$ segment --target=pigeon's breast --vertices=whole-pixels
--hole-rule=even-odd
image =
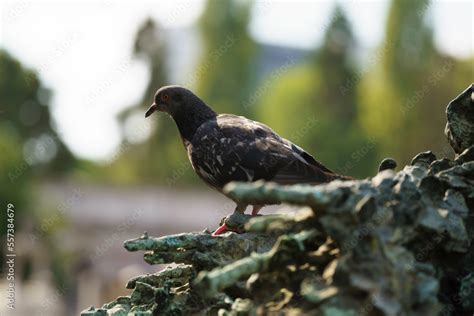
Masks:
[[[231,181],[251,181],[251,175],[245,172],[245,170],[240,166],[241,156],[245,151],[245,144],[237,139],[224,136],[218,127],[214,126],[201,130],[195,135],[191,144],[187,147],[188,151],[188,157],[195,171],[201,179],[203,179],[206,183],[220,191],[224,185]]]

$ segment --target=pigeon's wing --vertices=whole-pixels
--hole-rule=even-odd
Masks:
[[[278,135],[266,125],[236,115],[219,115],[215,122],[205,127],[201,127],[195,135],[201,139],[198,145],[201,145],[201,158],[196,160],[196,164],[200,171],[196,170],[200,175],[210,179],[205,181],[212,182],[212,186],[222,186],[231,181],[254,181],[262,179],[283,184],[306,183],[320,183],[327,182],[333,179],[332,172],[299,147]],[[203,145],[203,142],[208,142],[208,145]]]

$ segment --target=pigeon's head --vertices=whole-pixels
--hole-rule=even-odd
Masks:
[[[179,113],[184,113],[193,109],[194,108],[199,108],[200,104],[205,104],[193,93],[189,90],[183,87],[174,85],[172,86],[165,86],[160,88],[155,94],[153,103],[146,112],[145,117],[149,116],[156,111],[166,112],[172,116],[174,116]]]

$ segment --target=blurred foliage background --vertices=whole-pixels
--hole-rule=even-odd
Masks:
[[[394,157],[402,166],[421,150],[432,150],[440,156],[453,155],[442,133],[445,124],[444,109],[450,98],[473,80],[472,59],[458,60],[437,51],[433,41],[433,32],[426,18],[429,6],[428,0],[412,1],[391,1],[383,43],[365,65],[357,61],[356,52],[357,43],[350,24],[341,7],[336,6],[325,31],[323,44],[295,58],[288,57],[285,63],[272,71],[258,73],[260,63],[266,63],[261,57],[263,48],[251,38],[247,31],[251,2],[210,0],[197,26],[204,48],[195,72],[185,84],[192,89],[218,112],[244,115],[267,124],[283,136],[297,143],[335,171],[357,177],[367,177],[375,172],[379,161],[386,157]],[[183,153],[180,139],[173,122],[162,114],[151,138],[112,164],[111,173],[116,181],[149,181],[167,184],[180,172],[178,184],[194,183],[196,178],[187,166],[187,157]],[[161,52],[166,43],[160,41],[160,45],[149,47],[144,53],[152,71],[151,81],[141,102],[132,108],[143,113],[157,88],[169,82]],[[160,27],[148,20],[137,33],[136,43],[148,43],[145,28],[160,38]],[[152,159],[158,163],[144,165],[139,162]]]
[[[432,150],[440,157],[454,155],[443,135],[445,121],[444,109],[448,101],[472,82],[474,57],[460,59],[440,53],[434,44],[434,36],[428,15],[430,4],[427,0],[391,0],[382,43],[368,60],[362,62],[357,53],[358,44],[351,24],[341,6],[335,5],[325,29],[322,44],[309,50],[295,50],[258,43],[248,32],[253,1],[208,0],[202,15],[194,26],[201,47],[195,68],[181,84],[190,88],[217,111],[243,115],[269,125],[282,136],[301,146],[332,170],[359,178],[373,176],[381,159],[392,156],[402,166],[410,161],[414,154],[424,150]],[[146,64],[150,79],[140,100],[120,113],[118,117],[122,141],[116,155],[106,163],[75,157],[67,147],[53,119],[50,100],[54,95],[54,88],[46,88],[35,69],[30,69],[5,50],[0,50],[0,199],[2,205],[13,202],[17,210],[18,227],[33,230],[41,225],[41,216],[58,210],[36,210],[34,187],[41,187],[43,183],[65,179],[87,183],[129,186],[150,184],[170,188],[202,185],[190,167],[174,122],[165,115],[155,115],[150,136],[145,139],[135,137],[128,127],[131,120],[141,119],[158,87],[173,83],[170,66],[170,39],[159,22],[150,18],[137,25],[132,52],[133,58]],[[53,223],[39,239],[52,255],[46,260],[60,289],[70,282],[66,279],[85,264],[71,259],[70,250],[63,251],[53,237],[55,230],[67,224],[61,219]],[[33,261],[25,259],[21,268],[26,279]],[[1,212],[0,221],[5,223],[6,213]],[[5,225],[0,225],[0,235],[5,234]]]

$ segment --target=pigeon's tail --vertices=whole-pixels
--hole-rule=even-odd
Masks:
[[[312,185],[318,185],[327,183],[331,182],[335,180],[347,181],[351,180],[355,180],[356,179],[349,176],[345,176],[331,173],[325,173],[324,177],[319,176],[315,179],[310,181],[300,182],[298,183],[302,183]],[[296,184],[294,183],[284,183],[287,184]]]
[[[308,154],[304,153],[307,155],[305,157],[309,167],[312,170],[308,173],[311,174],[311,182],[316,184],[319,183],[323,183],[330,182],[334,180],[341,180],[345,181],[350,180],[356,180],[349,176],[341,175],[335,172],[328,168]]]
[[[328,169],[324,170],[321,170],[321,168],[315,167],[313,166],[312,171],[313,169],[314,174],[312,175],[312,179],[306,183],[308,183],[314,185],[325,183],[328,183],[335,180],[347,181],[351,180],[355,180],[355,178],[348,176],[338,174]]]
[[[328,182],[335,180],[340,180],[345,181],[354,180],[356,179],[350,176],[347,176],[334,173],[329,173],[327,174],[328,178]]]

